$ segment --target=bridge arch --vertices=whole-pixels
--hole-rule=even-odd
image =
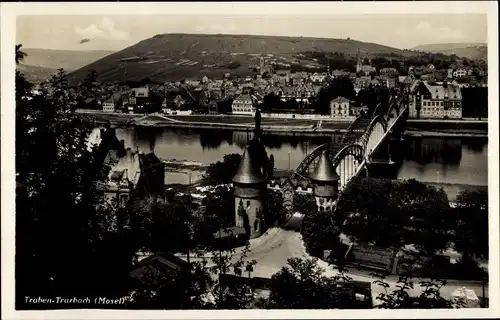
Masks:
[[[401,100],[397,101],[397,102],[392,104],[387,113],[386,119],[390,126],[400,114],[401,106]]]
[[[356,143],[362,136],[365,132],[371,121],[372,116],[368,114],[364,114],[357,117],[351,124],[346,132],[342,138],[341,143],[348,144],[352,143]]]
[[[363,147],[358,144],[350,144],[341,149],[335,156],[332,162],[336,171],[340,178],[339,185],[339,189],[342,190],[343,188],[350,180],[356,173],[359,167],[362,163],[364,159],[364,151]]]
[[[296,169],[292,174],[290,178],[294,184],[304,179],[308,179],[309,174],[311,174],[315,168],[320,157],[323,152],[327,151],[329,157],[333,162],[337,153],[346,145],[337,143],[326,143],[317,147],[313,150],[304,158]]]
[[[388,127],[388,124],[383,114],[380,114],[373,119],[370,124],[365,133],[362,140],[363,142],[363,148],[366,158],[371,152],[375,151],[374,149],[387,131]]]

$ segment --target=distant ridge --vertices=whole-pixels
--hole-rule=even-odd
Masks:
[[[23,48],[22,49],[27,55],[24,60],[25,65],[29,66],[52,69],[64,68],[67,71],[72,71],[80,68],[113,53],[113,51],[98,50],[84,51],[61,50],[30,48]]]
[[[364,42],[348,39],[338,39],[251,35],[205,34],[187,34],[175,33],[173,34],[158,34],[150,38],[100,59],[70,74],[72,81],[78,82],[82,80],[90,69],[95,69],[99,75],[99,80],[107,82],[133,80],[139,80],[145,78],[161,81],[169,79],[179,79],[187,77],[219,76],[226,72],[237,73],[244,76],[252,73],[247,66],[253,64],[258,64],[258,55],[266,55],[290,64],[296,54],[309,51],[338,52],[354,57],[359,49],[365,57],[377,55],[393,56],[416,56],[415,52],[390,47],[373,43]],[[226,67],[233,62],[241,66],[231,68]]]
[[[420,45],[413,48],[413,50],[436,53],[440,53],[448,55],[452,55],[454,54],[459,57],[466,58],[474,60],[487,60],[487,43],[442,43],[440,44],[432,44]]]

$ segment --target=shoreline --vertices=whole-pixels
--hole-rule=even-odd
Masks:
[[[102,112],[83,110],[77,110],[78,113],[85,114],[93,117],[96,124],[101,125],[108,123],[114,126],[121,127],[142,127],[161,128],[233,130],[234,131],[249,132],[254,129],[253,117],[237,116],[201,115],[185,116],[177,116],[149,115],[150,118],[144,119],[144,115],[128,114],[121,114],[117,113],[109,114]],[[261,126],[262,130],[270,133],[305,134],[320,135],[346,133],[350,124],[344,121],[326,120],[298,119],[263,118],[263,122]],[[415,127],[407,128],[403,135],[414,137],[444,137],[467,138],[488,138],[488,130],[459,128],[443,128],[441,124],[455,124],[474,125],[478,122],[465,120],[463,122],[455,121],[446,122],[442,121],[438,122],[427,122],[427,124],[434,123],[434,127],[420,129]],[[411,118],[408,122],[414,125],[416,120]],[[324,125],[318,128],[317,125],[321,121]],[[487,122],[482,122],[487,126]],[[424,122],[419,119],[418,122]]]

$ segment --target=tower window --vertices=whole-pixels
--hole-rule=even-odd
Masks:
[[[247,200],[246,205],[248,207],[250,207],[250,201]]]

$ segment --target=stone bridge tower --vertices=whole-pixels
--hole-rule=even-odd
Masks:
[[[235,222],[236,226],[245,228],[247,235],[251,238],[255,238],[261,236],[264,228],[264,212],[265,208],[263,199],[266,189],[266,178],[259,167],[255,157],[247,146],[244,151],[237,171],[233,179],[233,189],[235,209]]]
[[[320,158],[318,164],[313,172],[310,176],[314,186],[313,191],[317,206],[319,211],[332,211],[336,202],[338,194],[338,186],[340,178],[325,150]]]

